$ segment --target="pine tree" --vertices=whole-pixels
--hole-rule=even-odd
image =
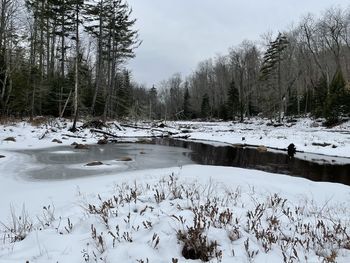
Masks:
[[[118,78],[119,80],[117,83],[118,87],[116,93],[116,103],[117,101],[116,107],[117,117],[122,118],[128,116],[131,106],[131,89],[130,76],[130,72],[127,70],[123,70],[122,74],[118,74]]]
[[[136,21],[130,17],[132,12],[128,5],[121,0],[98,0],[86,5],[86,22],[85,29],[97,42],[96,65],[96,69],[95,92],[93,97],[92,108],[91,110],[94,114],[94,110],[96,99],[102,85],[102,75],[105,71],[106,87],[108,87],[104,90],[105,96],[105,101],[104,118],[106,118],[108,111],[112,106],[111,97],[116,87],[116,78],[118,70],[120,70],[119,65],[127,59],[134,57],[134,49],[137,48],[140,43],[138,39],[137,31],[132,29]]]
[[[95,115],[95,107],[98,94],[102,83],[103,59],[103,51],[104,51],[103,47],[105,43],[106,36],[108,32],[106,26],[105,18],[107,15],[107,10],[105,10],[105,0],[100,0],[97,2],[91,2],[86,4],[85,9],[86,19],[85,30],[93,37],[97,40],[96,65],[96,70],[95,89],[94,94],[92,100],[91,113]]]
[[[337,70],[330,84],[329,91],[324,106],[324,115],[326,119],[326,124],[327,126],[331,126],[339,122],[339,117],[343,112],[344,114],[344,103],[343,98],[346,97],[345,86],[345,81],[342,74],[341,70]]]
[[[67,51],[70,47],[67,44],[67,39],[74,31],[74,21],[71,19],[73,10],[73,6],[69,0],[50,0],[52,5],[52,11],[51,11],[56,18],[56,27],[54,33],[56,35],[60,38],[59,43],[57,49],[59,53],[59,77],[57,77],[59,83],[58,86],[58,108],[59,116],[63,117],[67,105],[71,95],[72,91],[71,87],[68,87],[67,83],[66,74],[66,57]]]
[[[232,80],[228,92],[227,107],[228,111],[228,115],[234,120],[240,107],[239,94],[239,92],[235,84],[234,80]]]
[[[325,102],[327,99],[328,89],[327,80],[326,78],[323,74],[322,76],[318,81],[315,87],[314,95],[310,99],[310,100],[306,102],[311,103],[313,103],[312,107],[313,111],[313,113],[317,118],[320,117],[324,117],[325,113],[324,111],[325,109]],[[313,94],[306,94],[310,96]]]
[[[157,90],[154,85],[153,85],[149,92],[149,119],[151,120],[156,118],[157,117],[156,114],[158,104],[157,102],[157,98],[158,94]]]
[[[204,118],[208,118],[210,115],[210,106],[209,97],[207,93],[205,94],[204,94],[202,98],[201,109],[201,117]]]
[[[185,83],[186,89],[185,87],[184,97],[183,112],[185,119],[190,119],[192,116],[191,108],[190,103],[190,97],[189,90],[186,84]]]
[[[45,29],[44,25],[45,15],[45,1],[43,0],[33,1],[35,0],[26,0],[25,2],[28,12],[31,13],[33,20],[33,26],[30,38],[31,48],[30,61],[31,73],[29,76],[29,82],[32,87],[31,103],[30,118],[32,119],[35,113],[38,111],[41,113],[41,91],[43,86],[44,78],[44,45],[45,47],[44,39]],[[39,92],[38,101],[36,99]]]
[[[262,64],[260,80],[268,82],[268,85],[271,85],[272,89],[278,91],[278,96],[277,101],[279,105],[279,114],[278,121],[281,122],[281,120],[283,109],[283,101],[286,95],[282,92],[281,69],[281,63],[283,59],[283,51],[287,48],[289,43],[286,37],[279,33],[275,41],[271,42],[263,58],[263,64]]]

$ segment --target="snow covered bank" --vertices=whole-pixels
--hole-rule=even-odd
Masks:
[[[191,165],[181,168],[173,168],[123,173],[115,176],[104,176],[56,182],[32,182],[1,176],[0,221],[5,224],[1,226],[0,261],[4,263],[13,262],[95,262],[193,262],[182,257],[184,247],[201,236],[202,240],[197,247],[213,245],[212,250],[206,250],[211,262],[283,262],[284,257],[293,262],[319,262],[333,256],[337,262],[350,262],[350,242],[348,229],[350,222],[350,188],[339,184],[317,183],[297,178],[244,169]],[[17,219],[11,218],[10,203],[13,207]],[[20,241],[15,238],[24,232],[24,239]],[[19,231],[24,224],[27,230]],[[26,213],[21,213],[24,204]]]
[[[254,145],[280,149],[286,149],[290,143],[294,143],[298,151],[333,156],[346,157],[350,158],[350,121],[329,129],[322,127],[321,122],[307,118],[299,119],[295,122],[286,124],[278,127],[271,126],[269,120],[259,119],[252,119],[243,123],[223,122],[197,122],[189,121],[167,122],[165,127],[152,128],[149,124],[139,124],[134,126],[146,126],[142,129],[129,127],[125,127],[121,130],[117,129],[118,124],[111,122],[109,127],[103,130],[121,138],[117,140],[132,141],[137,141],[137,138],[147,138],[164,134],[171,134],[175,137],[183,138],[184,136],[191,140],[199,140],[211,142],[218,142],[232,144]],[[27,122],[22,122],[5,125],[1,125],[0,142],[0,155],[2,150],[10,149],[41,148],[57,145],[57,142],[53,142],[54,139],[61,141],[61,145],[69,145],[73,142],[84,143],[96,143],[99,139],[103,138],[103,134],[91,133],[89,128],[80,129],[78,133],[71,133],[68,130],[71,125],[70,121],[53,119],[49,123],[45,123],[37,126],[33,126]],[[14,137],[16,142],[3,140],[9,137]]]
[[[309,119],[299,119],[294,123],[286,123],[284,126],[276,127],[269,125],[269,120],[257,119],[252,119],[243,123],[221,122],[177,122],[172,125],[185,128],[189,131],[189,139],[213,141],[222,142],[232,144],[263,145],[267,147],[282,149],[286,149],[290,143],[294,143],[298,151],[335,156],[346,157],[350,157],[350,121],[329,129],[321,126],[321,122]]]
[[[45,122],[39,125],[33,125],[30,123],[25,121],[0,125],[0,150],[27,149],[29,148],[34,149],[60,145],[69,145],[74,142],[86,144],[96,144],[99,139],[104,137],[100,134],[91,133],[89,128],[81,129],[75,133],[70,132],[69,129],[72,124],[69,120],[62,120],[54,119],[48,122]],[[151,135],[149,131],[145,130],[139,130],[128,128],[122,131],[115,129],[112,121],[111,126],[108,130],[119,136],[128,137],[126,141],[137,141],[137,139],[131,139],[134,138],[139,138],[148,137]],[[5,140],[10,137],[15,138],[15,141],[11,141]],[[78,126],[82,126],[84,123],[78,123]]]

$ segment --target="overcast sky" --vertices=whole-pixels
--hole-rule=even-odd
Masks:
[[[174,73],[180,73],[185,76],[192,72],[200,61],[214,57],[218,54],[226,54],[230,47],[238,45],[244,40],[259,40],[261,34],[271,31],[275,33],[279,30],[282,30],[299,21],[302,16],[308,13],[320,14],[326,9],[332,6],[347,8],[350,4],[349,0],[127,0],[133,9],[133,15],[137,20],[136,27],[139,31],[140,37],[143,42],[136,52],[136,58],[129,62],[129,66],[133,72],[133,77],[135,81],[151,86],[169,77]]]

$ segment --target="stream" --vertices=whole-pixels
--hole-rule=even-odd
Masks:
[[[302,177],[315,181],[335,182],[350,185],[350,159],[303,153],[299,153],[293,158],[288,157],[287,152],[274,150],[262,151],[253,147],[242,147],[223,144],[216,144],[205,142],[199,142],[166,138],[159,138],[152,140],[149,144],[127,143],[111,143],[104,145],[90,145],[88,150],[77,150],[70,146],[60,146],[43,149],[16,151],[19,153],[24,154],[29,161],[25,161],[19,172],[20,175],[32,180],[65,180],[80,177],[114,174],[125,171],[162,168],[195,164],[241,167],[247,169],[255,169],[273,173]],[[86,164],[94,161],[100,161],[103,165],[95,166],[87,166]]]

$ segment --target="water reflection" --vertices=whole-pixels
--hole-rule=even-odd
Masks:
[[[289,158],[285,152],[280,152],[260,151],[255,148],[242,147],[222,146],[219,147],[203,143],[169,139],[155,139],[153,143],[162,145],[182,147],[192,151],[191,158],[194,162],[207,165],[230,166],[261,170],[274,173],[279,173],[296,176],[300,176],[315,181],[319,181],[336,182],[350,185],[350,164],[340,164],[325,162],[315,162],[297,158]]]

